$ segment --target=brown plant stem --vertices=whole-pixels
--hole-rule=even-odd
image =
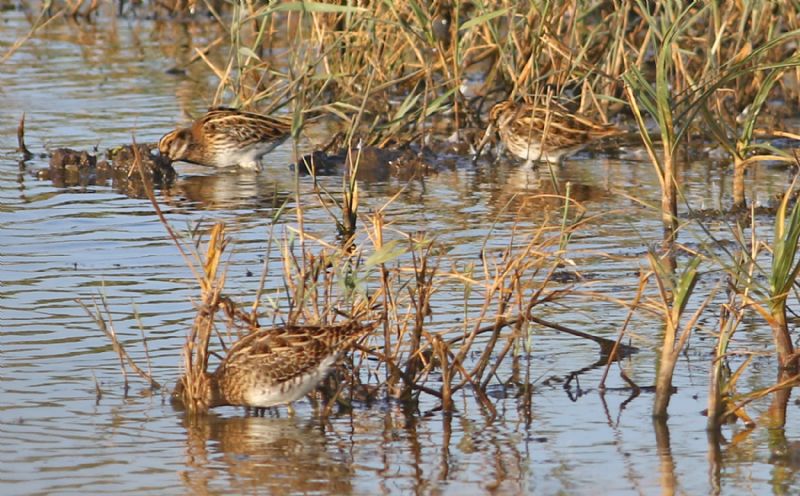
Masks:
[[[113,349],[118,355],[120,362],[120,368],[122,372],[125,384],[126,392],[128,387],[127,376],[125,365],[127,363],[135,373],[149,383],[152,388],[159,389],[161,386],[152,376],[140,368],[130,356],[120,342],[114,329],[113,324],[110,319],[110,315],[106,306],[106,312],[109,317],[108,325],[103,318],[95,302],[95,307],[96,313],[94,312],[80,300],[76,299],[76,301],[96,323],[100,329],[111,341]],[[102,301],[105,307],[105,300],[103,297]]]
[[[747,206],[745,195],[745,170],[746,162],[738,153],[734,155],[734,161],[732,185],[733,189],[733,210],[744,210]]]
[[[17,151],[23,154],[23,161],[28,160],[34,156],[27,148],[25,144],[24,136],[25,118],[25,113],[23,113],[20,119],[17,130],[17,134],[18,146]]]

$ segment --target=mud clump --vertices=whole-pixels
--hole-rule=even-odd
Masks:
[[[376,181],[384,181],[392,177],[403,179],[409,179],[422,173],[429,172],[432,168],[429,164],[434,162],[430,157],[422,157],[417,153],[409,149],[400,150],[367,146],[359,148],[342,149],[332,155],[321,150],[305,156],[295,165],[301,175],[324,176],[343,175],[347,169],[355,170],[357,179],[371,182]]]
[[[136,161],[135,146],[145,176],[154,187],[167,187],[175,181],[177,175],[174,169],[166,158],[154,153],[155,145],[138,144],[119,146],[106,151],[103,158],[99,160],[97,156],[88,152],[64,148],[55,149],[50,153],[49,167],[34,171],[35,176],[42,180],[51,180],[56,187],[82,187],[111,184],[117,192],[133,197],[145,197],[144,185]]]
[[[51,169],[62,169],[75,171],[92,168],[96,167],[97,161],[96,156],[92,155],[85,151],[78,151],[67,148],[59,148],[51,152],[49,164]]]
[[[51,180],[56,187],[85,186],[96,184],[97,166],[97,160],[96,156],[85,151],[80,151],[67,148],[59,148],[52,151],[49,158],[49,167],[34,171],[35,176],[42,180]]]
[[[111,162],[111,169],[117,173],[123,173],[129,177],[140,175],[135,161],[136,155],[133,147],[136,146],[143,171],[151,180],[158,183],[175,181],[176,173],[169,160],[164,156],[153,154],[154,146],[143,144],[125,145],[108,150],[106,154]]]
[[[162,156],[153,153],[155,146],[143,144],[120,146],[107,150],[106,155],[109,160],[115,190],[122,192],[128,196],[140,198],[145,196],[146,194],[140,171],[136,164],[136,152],[138,152],[142,172],[153,186],[162,188],[171,186],[177,177],[176,173],[169,160]]]

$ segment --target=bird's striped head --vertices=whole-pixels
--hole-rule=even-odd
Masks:
[[[505,124],[514,114],[514,102],[507,100],[494,105],[490,111],[489,118],[490,123],[495,126],[500,126]]]
[[[158,144],[158,148],[161,155],[169,159],[171,162],[183,160],[187,158],[192,141],[192,136],[191,129],[187,128],[184,128],[175,130],[164,135],[160,140]]]

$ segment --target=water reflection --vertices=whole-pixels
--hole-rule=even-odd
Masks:
[[[796,489],[800,480],[800,441],[788,441],[784,429],[777,429],[769,432],[769,441],[771,454],[768,461],[772,466],[772,484],[777,494],[792,494]]]
[[[207,175],[189,175],[181,177],[170,187],[161,192],[167,204],[188,206],[210,210],[223,209],[270,209],[277,208],[284,204],[291,196],[290,191],[282,190],[282,186],[263,175],[249,174],[234,170],[214,171]]]
[[[289,192],[280,189],[287,186],[271,180],[265,175],[260,176],[234,169],[220,170],[197,170],[206,174],[190,174],[175,178],[174,174],[153,183],[163,201],[170,205],[210,210],[229,209],[272,209],[280,207],[290,198]],[[106,161],[101,161],[97,167],[57,167],[52,165],[48,168],[29,167],[25,162],[20,162],[17,180],[20,197],[23,201],[36,201],[26,196],[26,182],[33,180],[48,181],[54,187],[74,193],[95,193],[94,186],[109,187],[116,193],[132,198],[147,199],[145,187],[137,171],[118,170],[108,165],[102,166]]]
[[[290,418],[275,418],[251,416],[226,418],[214,415],[199,417],[189,416],[183,417],[182,424],[187,431],[186,450],[186,470],[181,473],[182,482],[194,494],[216,493],[222,488],[227,493],[305,494],[309,493],[352,494],[353,463],[346,451],[329,445],[321,427],[312,421]]]
[[[678,484],[676,476],[675,463],[672,452],[669,428],[666,419],[652,418],[655,435],[657,452],[659,460],[659,470],[661,490],[661,494],[666,495],[673,495],[678,488]]]
[[[379,486],[381,492],[434,493],[463,484],[478,484],[486,490],[510,494],[528,493],[529,454],[508,426],[471,418],[465,415],[435,415],[424,417],[392,407],[380,410],[363,411],[329,419],[309,418],[293,418],[238,416],[183,417],[181,425],[186,429],[185,470],[180,473],[181,482],[193,493],[202,494],[215,493],[224,488],[226,492],[252,492],[274,494],[330,494],[375,493]],[[363,472],[357,479],[358,471],[371,473],[375,479],[365,481]]]
[[[721,478],[723,463],[721,446],[724,440],[719,429],[708,429],[706,433],[707,437],[708,453],[707,457],[708,461],[708,472],[709,486],[711,489],[710,494],[717,495],[721,493]]]
[[[483,183],[484,187],[491,187],[491,195],[489,201],[493,214],[503,214],[513,218],[536,218],[544,211],[563,208],[565,195],[578,203],[599,202],[607,202],[611,196],[607,182],[607,176],[602,167],[594,166],[588,178],[578,167],[559,166],[543,164],[535,167],[509,162],[496,162],[486,171],[478,170],[476,180]]]
[[[355,428],[370,428],[364,432],[379,431],[379,458],[375,467],[381,478],[380,486],[383,493],[402,492],[415,494],[436,493],[447,488],[468,487],[461,484],[477,484],[485,490],[496,491],[506,494],[527,494],[529,455],[520,449],[519,436],[511,434],[504,424],[491,422],[480,416],[438,414],[424,417],[393,407],[369,422],[364,419],[356,419]],[[370,448],[363,446],[359,451]],[[364,436],[362,443],[369,438]]]
[[[788,441],[785,429],[786,427],[787,410],[791,396],[792,388],[787,386],[797,381],[796,371],[781,370],[778,375],[776,384],[784,384],[772,393],[772,400],[767,410],[759,420],[758,425],[766,427],[770,454],[769,462],[773,467],[772,474],[772,485],[780,492],[787,494],[791,493],[800,479],[800,441]]]

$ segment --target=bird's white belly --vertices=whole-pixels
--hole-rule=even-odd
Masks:
[[[531,143],[526,147],[518,148],[511,150],[514,154],[523,159],[529,161],[537,161],[541,158],[542,154],[542,150],[541,146],[537,143]]]
[[[303,397],[313,390],[326,375],[330,367],[336,360],[337,356],[329,356],[322,361],[316,368],[300,376],[298,376],[282,384],[265,385],[252,388],[245,396],[245,400],[248,405],[256,407],[267,407],[290,403]]]
[[[230,147],[225,150],[225,164],[220,165],[225,167],[230,166],[239,166],[246,169],[257,170],[261,170],[261,158],[282,143],[286,138],[269,141],[264,141],[251,144],[246,146]]]

